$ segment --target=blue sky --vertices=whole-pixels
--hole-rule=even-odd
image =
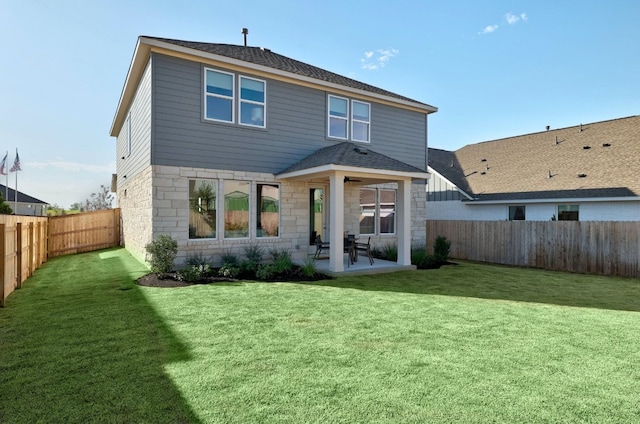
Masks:
[[[89,197],[102,184],[108,184],[115,169],[115,141],[108,134],[138,35],[145,35],[242,45],[241,27],[249,28],[248,43],[306,62],[438,107],[439,111],[429,119],[429,146],[453,151],[463,145],[544,130],[547,125],[558,128],[640,114],[640,2],[624,0],[596,1],[406,1],[262,1],[64,0],[48,1],[0,0],[0,152],[8,151],[11,164],[18,147],[23,169],[18,176],[18,189],[37,198],[66,207]],[[8,184],[13,188],[16,182],[12,173]]]

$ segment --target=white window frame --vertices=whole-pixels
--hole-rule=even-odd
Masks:
[[[360,192],[364,190],[373,191],[374,195],[373,210],[374,215],[373,224],[373,233],[364,233],[360,232],[360,235],[373,236],[377,234],[379,229],[379,210],[378,201],[379,203],[378,190],[375,188],[363,187],[359,189],[359,198],[361,197]],[[360,223],[357,229],[361,230]],[[360,203],[359,208],[362,208],[362,205]],[[362,214],[362,211],[359,213]]]
[[[387,189],[379,188],[377,195],[377,213],[378,221],[377,229],[380,235],[395,235],[397,231],[397,196],[397,189]],[[394,217],[393,222],[393,228],[392,232],[387,232],[383,233],[381,224],[382,216],[382,212],[381,201],[382,197],[381,192],[385,191],[392,192],[394,196],[394,200],[393,205],[394,206],[393,213]]]
[[[344,140],[348,140],[350,135],[350,100],[347,98],[339,96],[329,94],[327,100],[327,136],[330,138]],[[346,101],[347,106],[346,117],[342,118],[343,117],[335,116],[331,115],[331,99],[334,98]],[[331,120],[332,118],[346,121],[346,136],[342,137],[331,135]]]
[[[356,100],[351,100],[351,112],[350,116],[351,120],[351,139],[354,141],[370,143],[371,119],[371,104],[369,103]],[[354,112],[355,108],[354,105],[356,103],[367,106],[368,110],[368,121],[361,120],[354,117]],[[367,133],[366,140],[356,139],[354,135],[354,131],[353,128],[355,123],[363,123],[367,125]]]
[[[215,207],[216,213],[215,231],[216,237],[200,237],[192,238],[188,233],[188,238],[189,242],[196,242],[204,240],[204,241],[217,240],[220,238],[220,228],[219,224],[220,218],[219,208],[220,204],[220,198],[219,193],[220,185],[218,179],[198,178],[188,178],[189,215],[189,220],[192,212],[191,207],[191,192],[189,191],[190,187],[189,188],[190,181],[208,181],[214,187],[216,195]]]
[[[281,213],[282,207],[282,185],[278,183],[256,182],[255,185],[256,189],[256,193],[255,197],[256,203],[255,207],[256,211],[255,228],[255,235],[256,239],[279,239],[281,236],[281,229],[282,225],[281,221],[282,217]],[[274,236],[264,236],[258,235],[258,227],[257,229],[258,220],[257,215],[261,213],[260,209],[258,207],[258,198],[259,200],[258,187],[260,185],[277,186],[279,198],[278,199],[278,235]]]
[[[224,179],[222,183],[222,224],[222,240],[246,240],[252,238],[252,227],[254,227],[252,224],[252,212],[253,208],[252,204],[253,198],[252,194],[253,190],[253,183],[242,180],[232,179]],[[248,208],[247,235],[244,237],[226,237],[226,213],[227,211],[226,206],[227,186],[228,182],[248,183]]]
[[[237,92],[238,102],[238,122],[240,125],[252,127],[262,128],[266,128],[267,100],[267,81],[259,79],[241,75],[239,75],[238,88]],[[257,81],[262,83],[264,88],[263,95],[264,93],[264,102],[259,102],[251,100],[246,100],[242,98],[242,79]],[[248,123],[243,123],[242,120],[241,108],[243,103],[259,105],[263,107],[263,125],[256,125]]]
[[[204,119],[208,121],[227,123],[235,123],[236,105],[236,100],[235,100],[237,91],[236,88],[236,75],[232,73],[223,71],[216,69],[204,67],[204,72],[203,88],[204,102]],[[212,93],[207,93],[207,73],[209,71],[222,74],[230,75],[232,78],[232,95],[228,96]],[[214,97],[229,100],[231,100],[231,119],[230,121],[212,118],[209,118],[207,114],[207,97]]]

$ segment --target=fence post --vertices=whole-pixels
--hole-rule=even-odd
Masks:
[[[29,229],[28,244],[29,242],[28,251],[29,251],[28,256],[28,270],[27,277],[33,276],[34,266],[34,227],[33,222],[29,222]]]
[[[113,208],[113,214],[114,240],[114,247],[116,247],[120,245],[120,210],[119,208],[115,208],[114,210]]]
[[[22,251],[23,247],[22,228],[22,223],[18,222],[16,225],[16,246],[17,278],[17,288],[21,288],[23,279],[22,278]]]
[[[5,233],[6,229],[5,224],[0,224],[0,307],[5,307],[5,285],[6,263],[6,254]]]

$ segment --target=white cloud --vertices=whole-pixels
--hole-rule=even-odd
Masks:
[[[389,62],[392,58],[399,54],[399,50],[392,48],[387,49],[379,49],[375,51],[368,51],[364,53],[365,57],[360,60],[362,69],[371,70],[376,70],[385,67]]]
[[[486,26],[479,34],[487,34],[495,32],[498,28],[498,25],[488,25],[490,26]]]
[[[505,18],[506,22],[510,25],[514,25],[520,21],[521,20],[524,22],[526,22],[528,18],[526,13],[522,13],[519,15],[515,15],[511,13],[506,13]]]

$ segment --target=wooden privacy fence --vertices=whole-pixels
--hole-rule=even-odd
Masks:
[[[568,221],[427,221],[427,251],[431,254],[436,236],[445,236],[451,243],[450,257],[455,258],[494,263],[574,272],[631,277],[640,277],[640,222]]]
[[[47,253],[47,217],[31,217],[8,215],[0,215],[0,257],[5,259],[0,261],[0,306],[4,306],[5,298],[17,288],[20,288],[23,282],[32,275],[34,271],[46,261]]]
[[[22,284],[33,272],[51,257],[90,251],[116,246],[120,245],[120,209],[108,210],[53,217],[36,217],[9,215],[0,215],[0,306],[4,306],[6,297]]]
[[[112,209],[69,215],[49,217],[48,252],[48,257],[53,257],[102,249],[119,245],[120,241],[120,209]]]

